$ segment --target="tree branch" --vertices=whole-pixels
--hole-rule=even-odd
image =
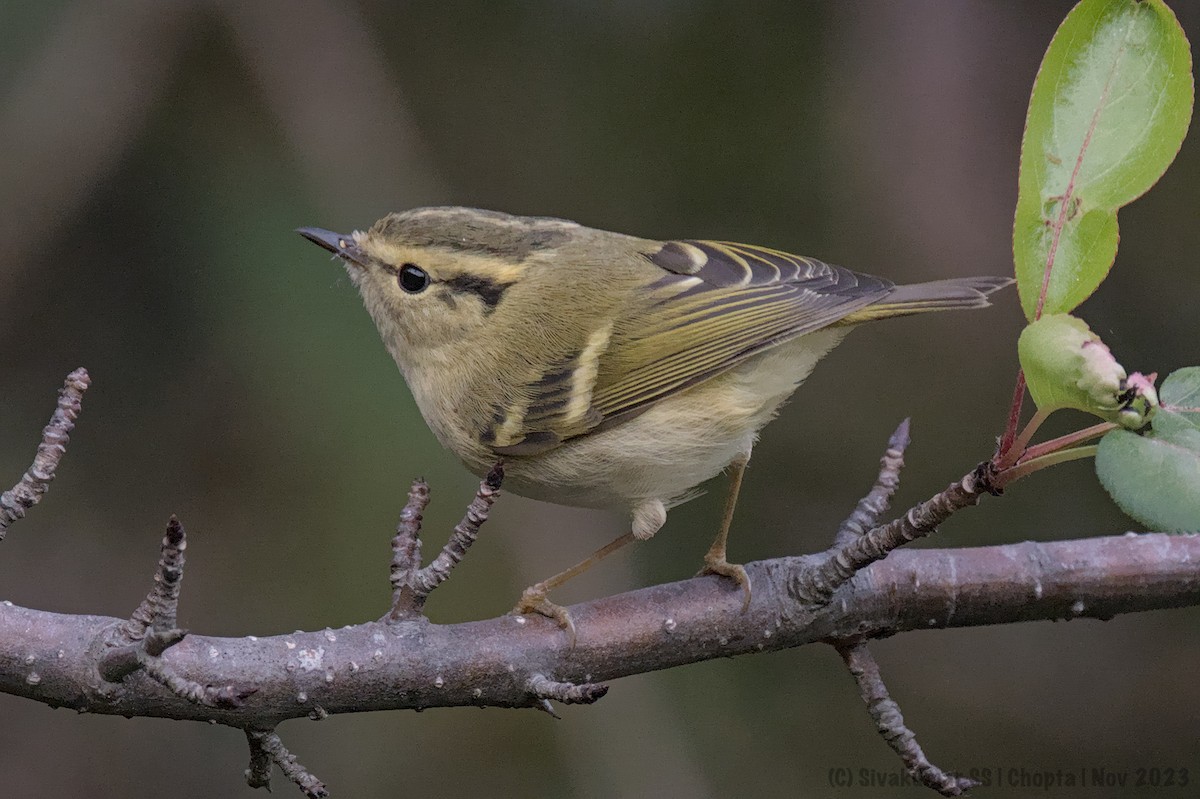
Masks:
[[[1123,536],[962,549],[900,550],[856,575],[823,607],[796,600],[792,586],[813,564],[813,557],[788,557],[746,564],[757,588],[749,610],[740,613],[741,595],[717,577],[703,576],[604,598],[570,607],[580,632],[572,649],[555,623],[531,616],[521,625],[511,616],[452,625],[434,625],[422,617],[394,623],[368,622],[340,629],[265,637],[222,638],[191,634],[161,654],[162,660],[181,676],[200,685],[253,685],[257,690],[237,709],[207,707],[145,684],[105,689],[95,668],[99,644],[120,620],[99,616],[63,615],[0,603],[0,691],[89,712],[218,722],[241,728],[270,728],[284,720],[309,715],[318,706],[328,713],[455,706],[533,707],[543,699],[529,685],[535,674],[557,682],[590,683],[727,656],[777,650],[828,640],[884,637],[909,630],[974,626],[1047,619],[1110,618],[1117,614],[1200,605],[1200,535],[1130,534]]]
[[[864,641],[909,630],[983,625],[1040,619],[1109,618],[1117,614],[1200,604],[1200,536],[1151,534],[951,550],[891,551],[913,537],[930,533],[956,509],[972,505],[991,488],[986,464],[893,522],[874,528],[899,480],[908,422],[893,435],[875,486],[839,531],[832,549],[818,555],[779,558],[745,565],[756,588],[750,606],[743,609],[741,592],[721,577],[706,576],[599,599],[569,608],[579,633],[574,642],[548,618],[506,616],[486,621],[436,626],[420,614],[427,595],[444,582],[479,533],[498,494],[502,472],[498,465],[482,483],[465,517],[431,565],[420,568],[420,525],[429,487],[415,482],[393,541],[392,607],[382,619],[330,630],[266,637],[222,638],[193,635],[175,627],[187,536],[176,518],[168,524],[152,589],[129,619],[48,613],[0,602],[0,691],[79,711],[223,723],[246,731],[251,751],[246,780],[253,787],[268,786],[273,764],[309,796],[325,796],[327,790],[283,745],[274,729],[284,720],[338,713],[459,706],[532,708],[554,713],[551,702],[592,703],[606,694],[605,680],[717,658],[824,642],[839,648],[881,732],[919,780],[949,796],[963,792],[970,782],[941,771],[926,759],[889,696]],[[27,508],[37,501],[53,474],[88,380],[82,371],[71,374],[31,470],[6,498],[5,508]]]

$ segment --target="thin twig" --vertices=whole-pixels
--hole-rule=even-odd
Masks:
[[[250,752],[250,757],[248,766],[244,773],[247,784],[252,788],[266,788],[270,791],[273,762],[270,756],[263,747],[258,733],[247,730],[245,732]]]
[[[899,486],[900,472],[904,465],[903,454],[910,442],[910,419],[906,418],[898,426],[889,439],[885,453],[880,462],[880,468],[876,482],[868,494],[861,499],[854,510],[841,525],[834,539],[834,546],[842,546],[866,533],[877,524],[879,519],[889,506],[891,498]]]
[[[270,774],[269,765],[264,763],[264,759],[278,766],[284,775],[295,784],[311,799],[317,799],[330,795],[324,783],[305,768],[284,746],[278,734],[273,731],[264,732],[247,730],[246,733],[251,752],[250,766],[246,772],[247,783],[252,787],[266,787],[270,790]]]
[[[413,482],[392,541],[392,559],[390,569],[390,581],[392,588],[392,610],[394,615],[399,607],[406,613],[416,612],[416,603],[411,591],[414,576],[421,566],[421,544],[420,535],[424,512],[430,501],[430,489],[422,477]]]
[[[488,519],[490,509],[498,496],[504,474],[502,462],[497,462],[482,481],[464,517],[455,528],[450,538],[437,556],[429,565],[411,574],[408,591],[403,585],[399,590],[393,589],[394,605],[387,619],[396,620],[420,611],[429,595],[448,578],[456,565],[461,562],[466,552],[475,541],[482,526]]]
[[[957,796],[977,783],[947,774],[929,762],[914,735],[905,725],[899,707],[890,697],[884,684],[876,662],[865,641],[833,642],[859,687],[860,693],[880,733],[902,760],[911,775],[923,784],[947,796]],[[889,440],[888,448],[881,461],[879,476],[875,485],[842,525],[835,539],[835,547],[845,545],[870,531],[888,507],[889,501],[899,484],[899,473],[904,464],[903,453],[909,442],[909,420],[905,419]]]
[[[237,708],[243,705],[246,698],[256,692],[256,689],[241,689],[229,684],[217,686],[206,685],[184,678],[178,674],[160,658],[144,653],[139,659],[142,672],[174,694],[191,703],[208,707],[225,708]]]
[[[826,603],[834,592],[862,568],[885,557],[896,548],[931,533],[956,511],[977,504],[985,493],[999,494],[993,482],[993,468],[991,462],[983,462],[974,470],[933,497],[908,511],[905,515],[846,543],[835,546],[822,556],[820,564],[796,577],[789,586],[789,593],[797,599],[818,604]]]
[[[10,490],[0,494],[0,541],[5,537],[8,527],[17,520],[23,518],[31,507],[37,504],[47,490],[69,442],[69,437],[81,408],[82,395],[90,385],[90,377],[86,369],[78,368],[68,375],[60,392],[56,408],[49,422],[42,432],[42,438],[32,464],[17,484]]]
[[[900,756],[910,775],[924,785],[948,797],[959,796],[979,783],[974,780],[947,773],[931,763],[916,740],[914,733],[906,726],[899,707],[891,698],[882,680],[877,663],[863,642],[837,647],[849,671],[856,681],[871,718],[875,721],[878,730],[890,747]]]
[[[232,684],[206,685],[180,676],[161,656],[167,649],[183,640],[189,634],[184,630],[175,629],[163,631],[152,630],[140,641],[110,649],[103,654],[97,664],[97,670],[107,682],[121,683],[131,674],[139,671],[165,688],[173,694],[191,703],[207,707],[234,709],[242,707],[246,698],[257,692],[257,688],[238,687]]]
[[[182,677],[161,657],[167,650],[183,640],[189,633],[176,627],[177,611],[185,560],[186,533],[178,518],[172,515],[161,543],[159,560],[151,590],[127,620],[108,631],[105,650],[96,664],[99,673],[108,683],[121,683],[134,672],[141,672],[174,694],[194,704],[219,708],[239,708],[258,688],[240,688],[232,684],[206,685]]]
[[[177,623],[177,611],[185,562],[186,532],[177,517],[172,515],[168,522],[165,534],[161,542],[160,557],[151,589],[118,632],[126,642],[140,641],[148,630],[165,630],[175,628]]]
[[[607,694],[609,687],[605,684],[561,682],[552,680],[541,674],[535,674],[529,681],[529,689],[536,699],[541,700],[552,699],[567,704],[592,704]]]

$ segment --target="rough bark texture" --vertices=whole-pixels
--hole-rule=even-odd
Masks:
[[[191,634],[164,652],[161,659],[178,676],[204,686],[254,687],[238,709],[203,706],[174,695],[142,673],[133,673],[121,683],[106,683],[95,668],[112,631],[124,621],[108,617],[57,614],[0,603],[0,691],[87,712],[216,721],[238,727],[269,729],[282,720],[325,713],[467,705],[513,707],[539,705],[542,698],[530,685],[536,674],[559,682],[592,683],[719,657],[788,648],[814,642],[877,638],[908,630],[982,625],[1041,619],[1106,618],[1123,613],[1200,604],[1200,536],[1130,535],[1116,537],[950,550],[897,551],[857,574],[822,607],[796,602],[791,588],[815,558],[790,556],[747,565],[756,587],[750,609],[741,614],[741,593],[727,581],[710,575],[613,596],[571,607],[578,629],[578,644],[571,650],[562,631],[547,619],[511,616],[454,625],[435,625],[422,618],[268,637],[220,638]]]

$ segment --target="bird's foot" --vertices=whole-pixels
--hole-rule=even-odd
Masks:
[[[742,613],[748,609],[752,596],[751,579],[742,565],[729,563],[723,555],[715,555],[711,552],[705,556],[705,566],[700,570],[699,575],[713,574],[726,577],[733,580],[742,590],[743,596]]]
[[[544,583],[539,583],[525,589],[520,599],[514,608],[513,613],[523,615],[535,613],[546,617],[555,621],[568,635],[570,647],[574,648],[576,641],[576,629],[570,613],[564,607],[549,601],[547,597],[548,589]]]

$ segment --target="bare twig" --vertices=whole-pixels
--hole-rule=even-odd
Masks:
[[[906,727],[898,705],[891,698],[883,682],[877,663],[866,642],[858,638],[831,641],[856,681],[869,713],[883,738],[900,757],[914,779],[946,796],[957,796],[975,785],[974,781],[949,775],[928,761],[913,732]],[[909,443],[909,420],[905,419],[893,434],[880,464],[880,470],[876,483],[841,526],[835,539],[835,547],[843,546],[870,532],[879,521],[899,483],[904,451]]]
[[[190,703],[205,707],[235,709],[242,707],[246,698],[257,691],[253,688],[239,688],[231,684],[219,685],[205,685],[182,676],[159,657],[150,655],[148,651],[143,651],[138,658],[141,672],[174,694]]]
[[[168,522],[166,532],[161,543],[160,558],[151,590],[122,626],[119,634],[127,643],[141,640],[148,630],[168,630],[176,627],[177,610],[185,561],[185,551],[187,546],[185,530],[176,516],[172,515]]]
[[[185,562],[186,532],[174,514],[170,519],[160,547],[160,557],[151,590],[128,619],[108,631],[102,652],[97,663],[98,673],[109,683],[122,683],[133,673],[140,672],[175,695],[189,702],[208,707],[236,708],[257,690],[249,687],[239,688],[232,684],[208,685],[183,677],[162,659],[162,654],[185,639],[189,632],[176,628],[177,608]]]
[[[17,484],[10,490],[0,495],[0,541],[5,537],[8,527],[15,521],[24,517],[29,509],[40,501],[52,481],[59,462],[65,453],[69,437],[81,408],[82,395],[90,385],[90,377],[86,369],[80,368],[70,372],[60,392],[56,409],[42,433],[42,438],[32,464]]]
[[[834,592],[859,571],[872,563],[882,559],[898,547],[936,531],[937,527],[958,510],[977,504],[985,493],[999,494],[991,479],[993,474],[991,462],[983,462],[977,468],[930,499],[911,509],[902,517],[834,547],[822,555],[819,566],[800,575],[792,589],[793,596],[819,604],[829,601]]]
[[[302,790],[310,799],[318,799],[329,795],[327,788],[319,779],[298,762],[297,758],[286,749],[277,733],[273,731],[261,731],[245,730],[250,748],[250,763],[246,773],[246,781],[251,788],[265,787],[270,790],[270,764],[277,765],[285,776]]]
[[[250,758],[248,766],[244,773],[247,784],[252,788],[266,788],[270,791],[273,762],[271,757],[263,747],[259,737],[263,733],[254,733],[249,730],[245,731],[250,752]]]
[[[390,580],[392,588],[392,615],[396,617],[416,612],[417,605],[412,586],[414,576],[421,566],[421,545],[420,534],[424,511],[430,500],[429,485],[422,479],[417,479],[412,484],[392,542],[392,558],[390,572]]]
[[[890,746],[901,758],[910,774],[914,779],[948,797],[959,796],[979,783],[975,780],[946,773],[930,762],[917,742],[914,734],[906,726],[899,707],[891,698],[883,682],[876,661],[864,642],[837,647],[848,669],[857,682],[860,693],[880,733]]]
[[[554,681],[541,674],[535,674],[529,681],[529,690],[538,700],[552,699],[567,704],[592,704],[607,694],[609,689],[607,685],[592,683],[578,683]]]
[[[904,452],[910,442],[910,419],[905,418],[898,426],[889,439],[885,453],[881,459],[878,477],[871,491],[861,499],[855,509],[839,528],[834,540],[834,546],[844,546],[872,529],[889,506],[891,498],[900,483],[900,472],[904,465]]]
[[[436,558],[426,567],[413,571],[413,555],[419,560],[420,546],[409,543],[410,529],[413,541],[419,530],[420,516],[416,518],[415,525],[402,519],[393,547],[393,607],[386,618],[395,621],[420,612],[432,591],[445,581],[477,538],[480,528],[487,521],[490,509],[498,496],[504,474],[502,462],[497,462],[481,482],[476,494],[465,514]],[[412,493],[406,511],[415,506]],[[406,579],[407,583],[397,587],[397,581]],[[397,559],[404,564],[397,568]],[[417,503],[422,511],[425,504]],[[413,553],[412,557],[400,551]],[[401,542],[397,550],[396,540]]]

